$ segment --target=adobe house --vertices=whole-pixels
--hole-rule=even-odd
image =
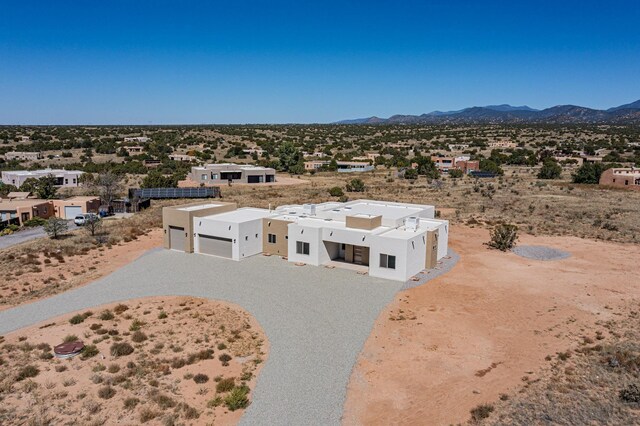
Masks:
[[[54,209],[53,201],[49,200],[35,199],[16,199],[12,200],[0,200],[0,222],[8,221],[11,219],[17,219],[20,226],[24,225],[25,222],[35,217],[40,217],[44,219],[47,219],[55,214]]]
[[[603,186],[609,186],[634,190],[640,190],[640,168],[630,167],[632,168],[611,168],[604,171],[600,177],[599,184]]]
[[[53,202],[55,212],[55,216],[64,219],[73,219],[76,215],[86,213],[98,213],[101,203],[99,197],[93,196],[77,196],[61,200],[52,200]]]

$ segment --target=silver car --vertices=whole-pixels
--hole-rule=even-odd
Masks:
[[[97,214],[93,213],[87,213],[83,214],[80,214],[75,216],[74,221],[75,225],[82,226],[90,222],[96,221],[100,220],[100,218]]]

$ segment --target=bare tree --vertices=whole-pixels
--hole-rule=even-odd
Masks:
[[[85,223],[84,226],[91,236],[96,236],[96,233],[100,232],[102,228],[102,221],[97,215],[95,216],[91,215],[85,219]]]
[[[44,229],[51,239],[57,239],[61,235],[68,230],[68,225],[66,220],[56,217],[50,217],[44,225]]]
[[[98,175],[94,180],[91,185],[100,196],[102,204],[109,206],[119,193],[121,193],[123,189],[121,184],[122,176],[110,172],[106,172]]]

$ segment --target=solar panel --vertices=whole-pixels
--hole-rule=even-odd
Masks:
[[[219,196],[219,187],[200,187],[198,188],[152,188],[130,189],[129,194],[130,198],[168,199],[175,198],[210,198]]]

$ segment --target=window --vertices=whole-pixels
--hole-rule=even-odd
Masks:
[[[206,174],[202,174],[201,176],[201,180],[207,180],[207,176],[208,177]]]
[[[68,184],[68,178],[65,178],[65,184]]]
[[[395,269],[396,265],[396,256],[384,254],[380,254],[380,267],[382,268]]]
[[[211,175],[211,179],[214,180],[218,180],[218,174],[216,173],[212,173]]]
[[[268,243],[273,244],[275,244],[277,240],[275,234],[268,234]]]
[[[296,244],[296,253],[299,254],[309,255],[309,252],[310,246],[308,242],[297,241]]]

